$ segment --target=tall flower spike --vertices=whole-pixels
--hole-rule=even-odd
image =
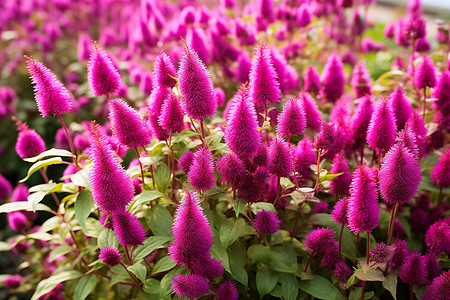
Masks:
[[[434,184],[441,187],[445,187],[450,186],[450,147],[449,149],[443,153],[439,160],[436,164],[431,173],[431,179],[433,183]]]
[[[332,220],[337,223],[343,225],[347,225],[348,223],[347,215],[348,205],[348,200],[347,196],[345,196],[336,203],[333,211],[332,212]]]
[[[276,139],[269,143],[268,156],[268,168],[271,173],[279,177],[288,177],[293,171],[293,158],[291,153],[290,148],[288,143],[281,139]]]
[[[446,272],[445,272],[440,276],[435,278],[422,298],[422,300],[447,300],[450,292],[450,270]]]
[[[406,96],[402,87],[400,87],[390,94],[388,102],[391,107],[396,119],[397,131],[403,129],[412,112],[412,107],[408,100],[407,100]]]
[[[12,191],[12,186],[10,182],[1,174],[0,175],[0,202],[3,202],[11,195]]]
[[[211,77],[205,66],[199,58],[197,53],[193,50],[185,43],[185,53],[181,60],[178,72],[179,87],[181,95],[182,106],[188,117],[198,120],[202,120],[205,118],[212,117],[216,111],[217,107],[217,102]]]
[[[437,81],[436,78],[433,60],[425,54],[422,58],[422,60],[417,67],[417,69],[414,75],[414,82],[417,89],[422,89],[428,87],[432,87],[436,86]]]
[[[284,105],[283,110],[278,117],[277,131],[280,138],[284,138],[289,137],[292,135],[299,135],[304,134],[305,129],[306,125],[306,118],[305,113],[302,108],[299,101],[295,98],[290,98]]]
[[[294,156],[296,171],[299,176],[298,180],[300,185],[305,184],[307,180],[311,177],[312,171],[310,167],[313,163],[314,165],[317,161],[317,156],[316,152],[312,148],[312,143],[308,136],[300,141],[294,151]]]
[[[321,113],[311,95],[306,92],[300,92],[299,94],[299,98],[300,104],[305,114],[306,118],[306,127],[313,131],[319,131],[321,127]]]
[[[228,147],[241,158],[248,158],[249,159],[256,155],[262,146],[261,137],[260,133],[257,128],[257,116],[254,107],[251,102],[249,102],[248,97],[245,90],[241,90],[235,97],[235,102],[228,115],[228,119],[225,130],[225,141]]]
[[[27,128],[20,131],[18,135],[17,141],[15,147],[17,154],[22,158],[28,158],[36,156],[45,151],[46,148],[45,143],[41,136],[32,129]]]
[[[235,286],[235,283],[229,280],[228,280],[223,283],[222,283],[217,291],[217,299],[220,300],[237,300],[239,299],[239,295]]]
[[[124,210],[126,206],[134,197],[134,188],[130,177],[125,172],[111,148],[99,125],[92,125],[91,128],[94,133],[94,138],[91,142],[90,159],[94,162],[89,174],[89,182],[94,200],[98,207],[105,212],[119,211]]]
[[[148,122],[151,129],[152,134],[159,140],[166,140],[169,136],[169,131],[168,131],[161,127],[158,121],[159,117],[161,113],[161,109],[165,99],[171,94],[171,90],[168,88],[159,88],[158,86],[153,89],[149,99],[149,118]]]
[[[423,285],[427,283],[427,279],[426,279],[428,272],[426,265],[425,257],[417,253],[411,253],[405,260],[402,266],[401,266],[399,275],[402,281],[412,286],[416,286]]]
[[[27,69],[31,76],[32,82],[34,84],[35,98],[40,112],[43,117],[62,114],[71,111],[73,106],[72,96],[62,83],[57,78],[55,74],[43,64],[37,60],[27,56]]]
[[[177,77],[176,70],[170,58],[166,53],[162,52],[161,54],[157,56],[154,66],[154,77],[156,81],[158,86],[164,88],[172,88],[176,85],[177,81],[173,78]]]
[[[208,151],[205,147],[196,152],[189,171],[188,176],[189,182],[194,189],[200,191],[204,191],[209,190],[213,186],[215,181],[214,172],[214,167],[212,159],[212,153]]]
[[[172,283],[173,293],[178,295],[180,298],[195,299],[201,297],[209,292],[209,285],[207,280],[203,277],[199,275],[182,275],[180,274],[175,277],[172,277]]]
[[[394,144],[397,132],[396,120],[393,112],[386,99],[382,99],[378,105],[373,113],[368,127],[367,134],[367,139],[368,145],[379,153],[384,153],[390,149]]]
[[[281,93],[276,72],[272,62],[270,51],[265,43],[261,42],[260,46],[256,48],[252,61],[249,78],[249,98],[255,105],[258,111],[264,110],[267,104],[270,103],[279,102]]]
[[[145,239],[146,233],[143,227],[135,215],[131,214],[125,207],[123,211],[112,211],[111,215],[113,230],[117,237],[120,243],[125,246],[135,246],[142,245]]]
[[[325,64],[321,74],[322,89],[321,91],[323,95],[329,102],[334,103],[341,97],[344,92],[345,80],[343,66],[341,59],[337,53],[332,53],[328,58],[326,64]]]
[[[419,157],[419,151],[418,149],[416,136],[415,134],[410,128],[406,127],[404,130],[400,131],[398,136],[396,140],[396,142],[400,144],[400,143],[410,151],[417,160]]]
[[[316,135],[313,145],[317,150],[321,151],[322,156],[326,154],[327,152],[332,151],[336,143],[336,129],[334,124],[323,121],[322,124],[320,132]]]
[[[165,99],[161,109],[161,114],[159,117],[159,122],[160,126],[166,130],[173,132],[171,133],[179,132],[183,131],[184,127],[184,113],[178,100],[176,95],[172,94]]]
[[[427,246],[429,252],[438,254],[442,252],[446,253],[448,256],[450,253],[450,227],[448,218],[446,219],[437,221],[430,226],[427,231],[425,235],[425,242]]]
[[[433,93],[433,97],[437,99],[437,100],[432,103],[435,107],[443,112],[445,111],[448,112],[450,111],[450,92],[449,94],[450,88],[450,71],[444,71],[439,78],[439,79],[438,83]]]
[[[419,150],[419,156],[423,156],[426,155],[427,151],[426,146],[426,140],[427,130],[425,126],[424,121],[418,110],[417,109],[412,111],[412,113],[410,117],[407,122],[407,126],[413,130],[415,134],[416,138],[416,142]]]
[[[94,96],[108,95],[116,92],[120,87],[121,79],[119,71],[113,63],[108,53],[104,50],[95,45],[90,57],[88,64],[88,80],[91,91]]]
[[[261,235],[266,234],[274,234],[278,231],[280,227],[279,226],[280,221],[277,216],[275,212],[271,211],[267,211],[263,210],[257,213],[254,221],[253,224],[257,232],[259,232]]]
[[[305,240],[304,245],[315,254],[323,254],[327,253],[330,247],[334,242],[335,233],[332,229],[328,228],[318,228],[320,229],[315,229],[310,232],[307,236]]]
[[[370,95],[365,97],[361,98],[359,103],[356,109],[352,119],[352,126],[355,143],[356,146],[360,146],[361,144],[365,144],[367,132],[367,129],[371,120],[372,114],[374,110],[373,103],[373,99]]]
[[[421,173],[420,166],[413,154],[404,146],[401,144],[395,144],[387,153],[382,163],[379,173],[379,186],[381,195],[384,200],[392,205],[397,204],[402,205],[410,201],[416,193],[421,180]]]
[[[352,176],[349,170],[348,164],[345,158],[343,152],[336,154],[331,165],[331,171],[330,169],[331,174],[344,173],[339,176],[332,179],[330,183],[330,193],[336,196],[340,195],[344,195],[348,194],[349,189],[352,178]]]
[[[241,159],[238,158],[236,154],[232,153],[226,153],[222,158],[218,158],[216,163],[218,172],[222,177],[222,183],[226,182],[230,184],[235,184],[244,173],[245,171],[245,166]]]
[[[370,96],[372,93],[370,84],[371,82],[370,75],[367,69],[366,68],[364,61],[360,61],[354,68],[351,80],[351,85],[354,91],[355,97],[355,98],[359,98],[366,95]]]
[[[379,208],[377,204],[377,199],[378,195],[372,172],[366,165],[361,165],[354,171],[352,181],[350,187],[350,196],[348,199],[348,216],[347,214],[350,229],[356,234],[362,231],[365,232],[371,232],[374,228],[378,226],[379,216]]]
[[[136,110],[131,107],[121,99],[111,99],[109,102],[109,118],[112,124],[113,130],[120,142],[130,148],[143,147],[151,143],[151,135],[145,123],[141,118]]]

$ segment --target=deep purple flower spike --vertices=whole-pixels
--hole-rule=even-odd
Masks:
[[[223,283],[222,283],[217,291],[217,299],[220,300],[237,300],[239,299],[239,295],[234,282],[228,280]]]
[[[194,189],[200,191],[204,191],[209,190],[213,186],[215,181],[214,172],[214,167],[212,159],[212,153],[208,151],[205,147],[196,152],[189,171],[188,176],[189,182]]]
[[[299,100],[302,108],[306,116],[306,127],[313,131],[319,131],[321,127],[321,113],[312,97],[308,93],[304,92],[300,92],[299,95]]]
[[[32,82],[34,84],[35,98],[40,112],[43,117],[59,115],[72,110],[73,104],[71,95],[62,83],[57,78],[53,72],[37,60],[27,56],[27,69],[31,76]]]
[[[348,200],[347,196],[345,196],[336,203],[334,209],[331,214],[332,214],[332,220],[337,223],[341,225],[347,225],[348,223],[347,215],[348,205]]]
[[[293,171],[293,158],[291,153],[290,148],[288,143],[281,139],[276,139],[269,143],[268,156],[268,168],[271,173],[279,177],[288,177]]]
[[[368,128],[367,133],[367,139],[368,145],[379,153],[384,153],[390,149],[394,144],[397,132],[396,120],[393,112],[386,99],[382,99],[379,103],[372,115]]]
[[[135,215],[131,214],[125,207],[123,211],[112,211],[111,215],[113,230],[117,237],[120,243],[125,246],[135,246],[142,245],[145,239],[146,232],[141,224]]]
[[[318,228],[320,229],[315,229],[310,232],[307,236],[305,240],[304,245],[315,254],[323,254],[327,253],[330,247],[334,242],[335,233],[332,229],[328,228]]]
[[[222,183],[226,182],[230,184],[235,184],[245,172],[245,166],[241,159],[237,155],[233,153],[225,153],[222,158],[218,158],[216,163],[218,172],[222,177]]]
[[[325,99],[330,102],[334,103],[342,96],[344,92],[345,80],[342,61],[337,53],[332,53],[328,58],[326,64],[325,64],[321,74],[322,89],[321,91]]]
[[[336,154],[331,165],[331,171],[330,169],[331,174],[344,173],[337,177],[332,179],[330,183],[330,193],[336,196],[340,195],[344,195],[348,194],[349,189],[352,178],[352,176],[348,166],[348,164],[343,153]]]
[[[432,171],[431,175],[431,179],[433,183],[434,184],[441,187],[446,187],[450,186],[450,149],[449,147],[442,155],[439,160],[436,164]]]
[[[114,133],[122,144],[130,148],[143,147],[150,144],[151,138],[150,132],[145,123],[141,118],[136,110],[131,107],[121,99],[111,99],[109,102],[109,118],[112,124]]]
[[[165,99],[161,109],[161,114],[159,117],[159,123],[162,128],[168,131],[173,133],[180,132],[184,130],[184,113],[178,100],[176,95],[172,94]]]
[[[154,66],[154,77],[159,87],[166,88],[172,88],[176,85],[177,81],[173,78],[177,77],[176,70],[170,58],[166,53],[162,52],[161,54],[157,56]]]
[[[29,223],[26,216],[20,211],[13,211],[7,213],[7,217],[8,223],[11,229],[16,232],[23,232],[23,230],[29,226]]]
[[[399,275],[402,281],[412,286],[416,286],[423,285],[427,283],[426,279],[428,272],[426,268],[426,264],[425,257],[417,253],[411,253],[405,260],[402,266],[401,266]]]
[[[205,66],[199,58],[197,53],[184,43],[185,53],[180,63],[180,67],[178,71],[178,76],[180,92],[182,96],[181,99],[182,106],[188,117],[198,120],[202,120],[205,118],[212,117],[216,111],[217,107],[217,102],[211,77]]]
[[[425,235],[425,242],[427,246],[429,252],[438,254],[442,252],[446,253],[448,256],[450,253],[450,227],[448,218],[443,220],[439,220],[432,224],[427,231]]]
[[[446,272],[445,272],[440,276],[435,278],[431,284],[427,291],[422,298],[422,300],[447,300],[450,292],[450,270]]]
[[[421,58],[423,59],[419,64],[415,73],[414,80],[415,85],[417,89],[422,89],[428,87],[432,87],[436,86],[437,82],[435,73],[434,64],[432,59],[426,55],[425,55]]]
[[[366,165],[360,165],[354,172],[352,181],[350,187],[350,196],[348,199],[348,220],[350,229],[356,234],[362,231],[365,232],[371,232],[374,228],[378,226],[379,216],[379,208],[377,202],[378,195],[372,172]]]
[[[276,72],[272,62],[270,50],[264,42],[261,42],[260,46],[256,48],[252,61],[249,78],[249,98],[255,105],[258,111],[264,111],[268,103],[279,102],[281,93]]]
[[[407,126],[413,130],[416,136],[416,141],[419,151],[419,156],[425,156],[427,152],[426,145],[426,140],[427,130],[424,123],[424,120],[420,114],[420,113],[417,109],[412,111],[412,113],[410,117],[407,122]]]
[[[450,71],[445,71],[440,75],[438,83],[433,93],[433,97],[437,99],[433,104],[436,108],[444,113],[450,113]]]
[[[313,149],[311,140],[307,137],[298,143],[297,147],[294,151],[294,156],[296,171],[299,176],[298,180],[300,185],[304,185],[309,178],[311,177],[312,171],[310,167],[313,164],[317,163],[317,154]]]
[[[304,87],[303,87],[306,92],[313,94],[318,94],[319,91],[321,87],[320,79],[320,75],[317,69],[314,65],[308,65],[305,71],[304,78]]]
[[[177,275],[176,277],[172,277],[172,283],[173,293],[178,295],[179,297],[183,297],[189,299],[195,299],[201,297],[209,292],[209,285],[207,280],[203,277],[199,275],[192,274],[190,275]]]
[[[183,155],[183,156],[180,157],[178,164],[183,170],[186,173],[184,174],[188,174],[189,171],[195,156],[191,151],[185,151]]]
[[[408,100],[407,100],[406,96],[402,87],[400,87],[390,94],[389,99],[388,97],[388,102],[391,107],[396,119],[397,131],[403,129],[412,112],[412,107]]]
[[[361,98],[356,109],[352,119],[352,126],[355,143],[356,146],[364,145],[366,140],[367,129],[371,120],[372,114],[374,110],[373,103],[373,99],[370,95],[365,97]]]
[[[168,88],[159,88],[157,85],[152,91],[149,100],[149,104],[148,108],[149,112],[149,119],[148,123],[152,133],[158,140],[166,140],[169,136],[169,132],[161,127],[158,119],[161,114],[161,109],[165,99],[171,94],[171,90]]]
[[[364,61],[360,61],[354,68],[351,80],[351,85],[354,91],[355,97],[355,98],[359,98],[366,95],[370,96],[372,93],[370,84],[371,84],[370,74],[366,68]]]
[[[322,124],[321,129],[317,135],[316,136],[314,140],[313,146],[318,150],[321,156],[322,156],[329,152],[330,151],[332,151],[336,143],[336,129],[334,124],[323,121]]]
[[[120,87],[121,79],[119,71],[113,63],[108,53],[104,50],[95,45],[92,53],[88,63],[88,79],[90,88],[93,95],[96,96],[106,95],[109,97],[110,94],[114,94]]]
[[[259,232],[261,235],[266,234],[274,234],[278,231],[280,227],[279,226],[280,221],[277,216],[275,212],[271,211],[267,211],[263,210],[257,213],[254,221],[253,224],[257,232]]]
[[[409,150],[413,156],[417,159],[419,158],[419,150],[417,145],[417,141],[415,133],[408,127],[405,128],[405,129],[399,132],[397,139],[396,138],[397,143],[401,144]]]
[[[120,254],[118,249],[113,247],[107,247],[100,249],[99,258],[102,261],[112,267],[118,264],[119,264],[122,259],[122,255]]]
[[[375,263],[382,263],[386,262],[391,254],[393,254],[391,250],[383,243],[377,243],[376,245],[371,251],[370,255],[372,259]]]
[[[394,249],[394,253],[392,258],[389,262],[388,264],[389,266],[392,270],[396,270],[400,268],[403,264],[406,258],[409,254],[409,250],[407,246],[407,243],[403,240],[398,240],[392,245]]]
[[[284,105],[283,110],[278,117],[278,124],[277,130],[279,138],[284,138],[289,137],[292,135],[299,135],[304,134],[305,129],[306,125],[306,118],[305,113],[302,108],[299,101],[295,98],[290,98]]]
[[[45,151],[46,148],[45,143],[41,136],[32,129],[27,128],[20,131],[18,135],[17,141],[15,147],[17,154],[22,158],[28,158],[36,156]]]
[[[308,5],[304,4],[303,4],[301,5],[300,5],[297,11],[296,20],[296,25],[299,27],[304,27],[308,26],[311,22],[311,13],[310,13]]]

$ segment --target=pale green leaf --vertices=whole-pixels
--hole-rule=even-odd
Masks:
[[[106,247],[112,247],[117,248],[119,244],[117,237],[114,232],[110,229],[104,228],[103,227],[99,234],[98,238],[97,243],[100,249],[102,249]]]
[[[45,160],[39,161],[33,164],[29,169],[26,177],[20,180],[19,182],[24,182],[30,178],[30,176],[40,169],[46,166],[48,166],[54,164],[59,163],[63,161],[60,157],[53,157],[55,158],[50,158]]]
[[[134,260],[134,261],[138,261],[144,258],[154,251],[155,250],[159,248],[162,248],[164,244],[172,240],[172,238],[164,236],[151,236],[145,240],[143,245],[138,246],[133,252]]]
[[[199,134],[193,131],[187,130],[177,136],[172,142],[174,144],[175,144],[187,138],[194,136],[198,137],[199,135]]]
[[[6,203],[0,206],[0,213],[5,213],[15,211],[19,211],[24,210],[29,211],[33,211],[33,208],[29,202],[24,201],[20,201],[18,202],[14,202]],[[51,209],[47,206],[43,204],[40,203],[36,205],[36,210],[39,211],[51,211]]]
[[[164,272],[169,270],[175,267],[176,263],[169,257],[171,256],[166,256],[157,261],[152,271],[152,274],[155,274]]]
[[[48,261],[51,262],[57,258],[62,256],[68,253],[73,250],[74,250],[74,248],[70,246],[61,246],[54,248],[50,253]]]
[[[35,300],[54,289],[57,285],[63,282],[76,279],[82,276],[83,274],[78,271],[74,270],[66,270],[53,275],[48,278],[41,281],[37,286],[36,290],[31,299],[31,300]]]
[[[172,226],[173,220],[172,216],[166,208],[160,205],[156,205],[151,208],[146,214],[146,219],[148,224],[154,235],[159,236],[167,236],[172,237]]]
[[[143,204],[148,203],[157,199],[163,196],[164,196],[164,194],[156,190],[153,190],[149,191],[144,191],[140,194],[135,197],[135,201],[133,201],[129,207],[129,211],[134,214]]]
[[[398,275],[396,274],[388,274],[385,276],[385,280],[382,283],[383,288],[384,288],[389,291],[394,299],[395,300],[397,299],[397,289]]]
[[[264,209],[266,211],[271,211],[276,212],[276,210],[272,203],[265,202],[256,202],[251,205],[251,209],[254,214],[256,215],[256,214]]]
[[[145,282],[145,281],[147,274],[147,269],[145,265],[139,262],[128,267],[128,270],[134,274],[141,282]]]
[[[11,245],[8,245],[10,244],[6,242],[0,241],[0,252],[5,251],[10,251],[11,249]]]
[[[31,162],[35,162],[45,157],[53,156],[64,157],[68,157],[72,158],[73,156],[71,152],[63,149],[58,149],[52,148],[52,149],[45,151],[34,157],[29,158],[25,158],[24,161]]]
[[[79,186],[84,187],[88,189],[90,189],[89,180],[89,174],[92,164],[90,164],[86,166],[81,170],[74,174],[70,176],[71,181],[75,184]]]
[[[170,171],[167,165],[163,163],[161,163],[156,169],[154,174],[155,178],[156,188],[157,186],[158,191],[163,192],[165,191],[170,183],[171,176]]]
[[[343,174],[344,173],[338,173],[336,174],[327,174],[323,176],[320,177],[319,180],[320,183],[326,181],[330,181],[335,178]]]
[[[76,299],[74,300],[82,300],[86,299],[89,294],[91,293],[95,286],[97,282],[97,276],[95,275],[90,275],[86,276],[83,276],[76,286],[74,298]]]
[[[90,191],[86,189],[84,189],[79,193],[77,197],[74,205],[75,209],[75,215],[78,221],[84,230],[85,228],[85,222],[89,215],[92,209],[93,205],[93,198]]]

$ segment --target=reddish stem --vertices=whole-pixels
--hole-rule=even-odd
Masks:
[[[60,114],[59,113],[56,115],[60,122],[64,130],[69,143],[69,146],[73,156],[73,160],[77,170],[78,172],[80,169],[78,162],[77,156],[75,152],[71,136],[65,123]]]
[[[137,156],[137,159],[139,163],[141,174],[142,185],[144,188],[145,183],[144,174],[143,165],[142,167],[142,162],[140,160],[140,155],[138,150],[136,146],[134,149]]]
[[[282,177],[278,176],[277,177],[277,193],[276,198],[273,204],[275,206],[281,195],[281,189],[280,178]]]
[[[440,208],[442,200],[443,195],[442,190],[443,190],[443,186],[440,186],[438,201],[437,207]]]
[[[313,255],[312,253],[311,253],[307,261],[306,268],[305,266],[304,272],[308,272],[307,271],[308,268]]]
[[[339,255],[341,255],[341,250],[342,240],[343,232],[345,224],[343,223],[341,227],[341,229],[339,237]]]
[[[389,247],[390,243],[390,242],[392,234],[393,229],[393,225],[395,221],[395,216],[399,205],[400,204],[396,203],[391,211],[391,213],[388,230],[387,242],[386,243]]]
[[[314,192],[317,191],[319,183],[320,173],[320,163],[322,150],[320,148],[318,151],[317,168],[317,174],[316,181],[314,189]]]

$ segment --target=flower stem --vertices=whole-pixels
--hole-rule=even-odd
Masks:
[[[322,150],[320,149],[318,150],[317,167],[317,174],[316,181],[314,189],[314,192],[317,191],[319,183],[320,173],[320,163]]]
[[[132,259],[129,251],[126,245],[124,245],[125,250],[127,257],[128,260],[130,265],[132,264]]]
[[[275,206],[281,195],[281,185],[280,181],[281,177],[279,176],[277,176],[277,193],[276,198],[273,204]]]
[[[294,223],[294,224],[290,233],[291,238],[293,238],[296,232],[296,228],[298,223],[299,218],[301,209],[303,202],[298,204],[298,208],[296,216]]]
[[[396,203],[391,211],[391,213],[388,230],[387,242],[386,243],[389,247],[390,243],[390,242],[392,234],[393,229],[393,225],[395,221],[395,216],[399,205],[400,204]]]
[[[413,287],[410,283],[409,287],[410,293],[410,300],[414,300],[415,299],[413,291]]]
[[[341,255],[341,250],[342,240],[343,232],[345,224],[343,223],[341,227],[341,229],[339,237],[339,255]]]
[[[437,207],[439,208],[441,205],[443,195],[442,194],[443,186],[440,186],[438,201]]]
[[[142,164],[140,160],[140,155],[138,150],[136,146],[134,149],[136,153],[138,162],[139,162],[139,164],[141,172],[141,177],[142,183],[143,189],[145,185],[144,173]]]
[[[307,272],[310,262],[312,258],[313,254],[311,253],[307,261],[307,263],[305,267],[304,272]]]
[[[67,127],[64,121],[61,116],[59,113],[56,115],[62,126],[64,130],[69,143],[69,146],[73,156],[73,160],[77,170],[78,172],[80,169],[78,162],[77,156],[75,152],[71,136],[70,135]]]

